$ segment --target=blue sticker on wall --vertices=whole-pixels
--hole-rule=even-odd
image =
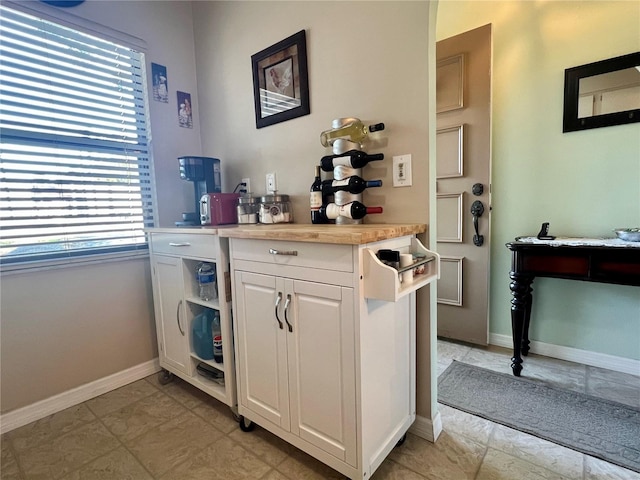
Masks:
[[[84,2],[86,0],[41,0],[42,2],[53,6],[60,7],[73,7],[78,5]]]

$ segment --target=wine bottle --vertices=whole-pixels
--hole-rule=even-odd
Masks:
[[[344,153],[335,155],[328,155],[321,158],[321,167],[323,171],[331,172],[336,166],[346,166],[357,169],[363,167],[372,161],[383,160],[385,155],[381,153],[377,154],[368,154],[359,150],[351,150]]]
[[[315,166],[315,177],[314,181],[311,186],[310,191],[310,202],[311,220],[312,224],[326,223],[319,213],[320,208],[323,202],[322,183],[320,173],[320,166]]]
[[[320,209],[320,216],[329,220],[333,220],[340,216],[342,216],[356,220],[361,219],[368,214],[372,214],[383,213],[383,207],[368,207],[357,201],[353,201],[344,205],[339,205],[332,203],[324,204]]]
[[[385,126],[384,123],[380,123],[372,125],[366,126],[358,119],[353,119],[353,120],[337,128],[332,128],[321,133],[320,140],[322,145],[326,147],[331,146],[336,139],[341,138],[345,138],[354,142],[359,143],[371,132],[374,132],[384,130]]]
[[[354,194],[362,193],[366,188],[382,186],[382,180],[375,180],[369,181],[365,180],[359,176],[354,175],[345,179],[339,180],[327,180],[323,181],[321,186],[322,190],[322,195],[324,196],[332,194],[338,191],[345,191]]]

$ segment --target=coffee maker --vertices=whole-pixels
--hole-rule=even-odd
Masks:
[[[180,177],[185,180],[194,182],[194,212],[184,212],[182,215],[182,221],[175,222],[176,226],[198,226],[201,224],[200,219],[200,200],[203,195],[207,193],[221,193],[220,160],[215,158],[191,156],[178,157],[179,165]]]

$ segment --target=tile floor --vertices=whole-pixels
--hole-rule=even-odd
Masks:
[[[344,479],[338,473],[258,427],[249,434],[241,431],[228,408],[178,379],[166,386],[161,386],[154,375],[3,435],[0,479],[131,480],[161,479],[166,480],[225,480],[248,479],[279,480],[309,480]],[[404,444],[396,448],[373,476],[371,480],[494,480],[539,480],[564,479],[587,480],[640,480],[640,475],[563,447],[444,406],[440,406],[444,430],[435,445],[409,433]],[[528,377],[640,407],[640,378],[583,365],[532,355],[525,360],[524,374]],[[479,348],[439,340],[438,371],[442,372],[454,359],[508,373],[510,352],[499,347]]]

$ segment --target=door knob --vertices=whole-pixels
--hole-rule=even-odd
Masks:
[[[484,212],[484,206],[481,201],[477,200],[472,203],[471,209],[471,213],[473,217],[473,221],[475,232],[473,239],[474,245],[479,247],[483,245],[484,241],[484,236],[479,234],[479,229],[478,220]]]
[[[473,195],[478,196],[482,195],[484,190],[483,184],[479,183],[475,183],[472,187],[472,191]]]

